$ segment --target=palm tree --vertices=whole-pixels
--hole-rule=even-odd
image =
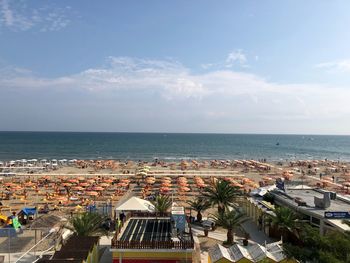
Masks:
[[[155,211],[160,213],[164,213],[168,211],[172,204],[171,200],[170,200],[169,196],[163,195],[158,195],[154,201],[153,202],[153,203],[155,207]]]
[[[197,213],[197,221],[200,222],[202,221],[202,216],[201,212],[207,209],[211,206],[210,202],[201,197],[197,198],[198,199],[188,201],[187,203],[190,205],[191,209],[195,210]]]
[[[288,233],[293,233],[296,228],[297,224],[297,215],[290,209],[286,207],[277,207],[274,211],[275,216],[271,216],[271,223],[280,230],[284,239],[286,238]]]
[[[231,244],[233,244],[234,240],[234,232],[236,228],[242,226],[240,225],[248,219],[241,213],[236,210],[232,209],[234,210],[228,211],[220,212],[212,216],[214,220],[216,225],[221,226],[226,229],[227,229],[227,239],[226,243],[230,245]]]
[[[218,180],[211,185],[207,187],[205,187],[202,193],[203,198],[205,198],[213,205],[217,205],[218,207],[218,213],[224,212],[227,207],[230,206],[235,206],[234,199],[241,194],[241,192],[238,187],[232,186],[229,182],[222,180]]]
[[[89,236],[108,235],[108,231],[103,228],[102,225],[105,221],[106,219],[107,218],[97,213],[84,212],[84,213],[73,216],[65,227],[66,228],[74,232],[75,235],[82,236]]]

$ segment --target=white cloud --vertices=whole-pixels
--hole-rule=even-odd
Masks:
[[[317,68],[321,68],[326,70],[330,72],[341,73],[349,73],[350,71],[350,59],[343,59],[345,60],[340,60],[328,62],[320,63],[316,65]]]
[[[225,59],[220,61],[209,63],[207,63],[201,64],[201,68],[205,70],[222,69],[237,68],[235,69],[242,68],[249,68],[247,55],[246,55],[242,49],[236,49],[228,54]],[[258,57],[256,55],[255,60],[258,60]]]
[[[246,66],[247,60],[246,56],[243,51],[244,50],[239,49],[234,51],[233,51],[230,53],[228,55],[226,59],[226,67],[231,67],[238,64],[238,65],[242,66]]]
[[[37,29],[42,32],[51,31],[57,31],[62,29],[69,25],[70,21],[68,18],[67,12],[69,12],[71,8],[67,6],[63,8],[54,6],[52,2],[45,6],[38,8],[30,7],[30,1],[22,1],[0,0],[0,27],[4,27],[9,29],[13,31],[26,31],[32,29]]]
[[[327,127],[327,123],[336,119],[344,120],[340,126],[345,124],[350,115],[350,108],[348,102],[350,91],[348,87],[331,87],[319,84],[283,84],[271,82],[257,75],[229,70],[213,70],[205,73],[195,74],[190,70],[177,61],[165,60],[154,60],[120,57],[110,57],[104,66],[88,69],[76,74],[53,78],[36,77],[32,72],[21,69],[7,69],[6,72],[0,70],[0,91],[3,98],[10,94],[27,94],[23,104],[30,103],[29,96],[39,97],[45,94],[54,96],[53,103],[60,103],[60,109],[69,108],[66,104],[68,98],[75,100],[75,107],[81,109],[92,108],[97,110],[103,106],[107,115],[114,112],[123,113],[123,118],[130,121],[136,118],[147,118],[149,122],[154,118],[160,118],[164,115],[165,122],[170,118],[178,125],[185,120],[198,122],[197,127],[203,127],[205,123],[214,123],[215,127],[208,127],[209,130],[217,127],[221,131],[228,131],[227,123],[244,125],[249,122],[249,129],[256,128],[256,132],[263,132],[268,130],[272,123],[277,125],[274,129],[283,125],[289,126],[289,132],[306,126],[305,121],[312,129],[315,122]],[[114,114],[111,118],[117,118]],[[83,105],[87,102],[89,106]]]
[[[4,23],[8,26],[12,26],[14,22],[14,19],[12,11],[10,9],[7,1],[4,0],[0,2],[1,6],[1,11],[3,18]]]
[[[214,66],[216,65],[213,63],[203,63],[205,64],[201,64],[201,68],[205,69],[209,69],[213,67]]]

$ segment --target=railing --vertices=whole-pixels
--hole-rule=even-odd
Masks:
[[[164,213],[156,212],[150,213],[152,212],[132,212],[129,214],[129,218],[126,219],[129,219],[131,217],[136,217],[140,218],[145,217],[170,217],[171,215],[171,213],[165,212]]]
[[[111,245],[112,248],[121,249],[194,249],[194,243],[193,238],[191,233],[190,236],[190,240],[184,240],[174,241],[170,240],[164,241],[145,241],[147,240],[139,241],[135,240],[125,241],[118,240],[118,237],[122,231],[124,223],[117,229],[115,234],[112,240]],[[172,213],[160,213],[156,212],[152,213],[148,212],[130,212],[126,214],[125,223],[131,218],[140,218],[144,217],[153,218],[159,218],[170,217]]]
[[[113,248],[120,249],[193,249],[194,247],[194,242],[193,240],[183,241],[119,241],[115,239],[117,238],[113,238],[112,241],[111,247]]]
[[[41,252],[38,258],[34,261],[31,263],[35,263],[39,261],[43,258],[44,254],[45,254],[51,251],[53,253],[50,255],[50,259],[51,257],[55,251],[55,249],[54,251],[55,246],[52,246],[50,247],[46,250]]]
[[[20,256],[16,261],[17,262],[15,263],[20,262],[23,260],[21,259],[26,260],[28,260],[24,258],[26,257],[24,256],[29,255],[29,252],[30,254],[33,249],[34,251],[34,256],[36,256],[35,254],[35,250],[37,246],[45,240],[51,235],[52,235],[52,234],[57,232],[57,229],[53,228],[51,229],[50,229],[49,233],[43,237],[42,238],[42,239],[38,241],[40,242],[38,242],[32,247]]]

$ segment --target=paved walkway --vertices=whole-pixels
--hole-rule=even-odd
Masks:
[[[263,245],[266,243],[271,243],[277,241],[276,239],[273,239],[267,236],[264,232],[259,230],[255,223],[250,219],[249,220],[242,224],[242,228],[247,232],[250,234],[250,242],[257,243]],[[209,231],[208,236],[210,238],[215,239],[221,241],[226,241],[227,237],[227,232],[225,231],[220,230],[216,230],[214,231]],[[196,225],[192,225],[192,230],[194,235],[200,236],[204,236],[204,231],[203,227]],[[241,239],[243,238],[238,238]]]
[[[256,243],[263,245],[266,243],[271,243],[277,241],[276,239],[271,238],[265,234],[262,230],[259,230],[257,225],[250,219],[249,220],[243,223],[242,226],[245,231],[250,234],[250,240]]]
[[[102,263],[108,263],[112,262],[112,253],[110,252],[111,240],[113,236],[111,235],[110,237],[102,236],[100,239],[100,250],[104,252],[103,253],[100,258],[99,262]]]
[[[226,239],[226,233],[221,231],[216,230],[214,231],[209,231],[208,236],[210,238],[215,239],[221,241],[225,241]],[[192,231],[194,235],[199,236],[204,236],[204,231],[203,227],[196,225],[192,225]]]

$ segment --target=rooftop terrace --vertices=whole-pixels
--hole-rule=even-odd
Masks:
[[[297,208],[306,211],[323,218],[325,211],[350,211],[350,202],[343,200],[338,197],[334,200],[331,200],[331,206],[325,209],[315,207],[314,201],[314,197],[323,198],[323,192],[312,189],[286,189],[285,194],[281,192],[273,192],[278,196],[277,199],[292,207],[297,207],[298,205],[295,199],[299,199],[306,203],[306,206],[300,206]]]
[[[188,233],[178,236],[172,236],[172,223],[170,217],[161,217],[157,218],[153,217],[148,217],[144,214],[143,217],[133,217],[128,220],[125,227],[120,234],[115,236],[112,240],[111,248],[114,249],[193,249],[194,245],[192,234]]]
[[[124,232],[119,240],[122,241],[171,241],[171,222],[169,218],[165,219],[149,219],[131,218]]]

